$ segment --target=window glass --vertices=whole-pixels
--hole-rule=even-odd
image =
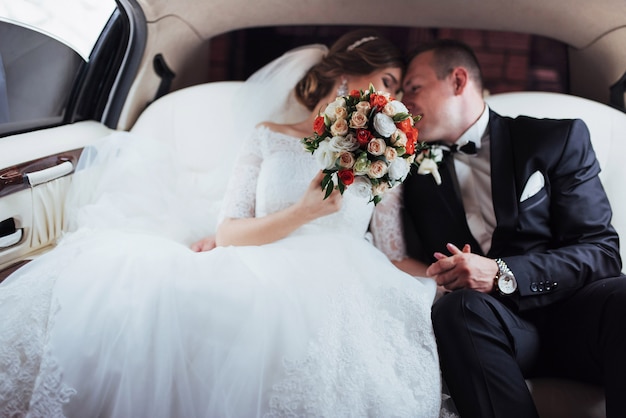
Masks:
[[[97,39],[116,6],[115,0],[0,0],[0,19],[21,24],[43,32],[67,44],[86,60],[94,46]]]
[[[86,62],[100,34],[116,7],[114,0],[0,0],[0,136],[61,123],[72,92],[82,67]]]

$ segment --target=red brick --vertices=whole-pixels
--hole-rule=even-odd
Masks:
[[[506,79],[516,81],[523,81],[527,80],[528,74],[528,57],[525,55],[509,55],[506,60],[505,75]]]
[[[503,74],[503,68],[505,60],[505,55],[500,53],[492,53],[486,52],[476,51],[476,55],[482,70],[483,76],[486,80],[492,78],[498,79],[502,78]]]
[[[486,38],[486,43],[489,48],[497,50],[509,50],[522,51],[526,52],[530,49],[531,37],[527,34],[523,34],[508,32],[488,32]]]

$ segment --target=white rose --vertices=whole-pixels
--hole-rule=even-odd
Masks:
[[[330,130],[330,132],[335,136],[342,136],[347,134],[349,129],[347,121],[344,119],[338,119],[331,125]]]
[[[383,113],[378,113],[374,116],[373,125],[377,132],[382,136],[388,139],[397,129],[394,122],[392,118],[388,116]]]
[[[386,147],[386,144],[384,140],[380,138],[374,138],[368,143],[367,147],[367,151],[371,154],[377,156],[383,155],[385,151]]]
[[[354,181],[348,189],[350,192],[360,197],[371,199],[372,195],[372,183],[367,177],[363,176],[356,176]]]
[[[403,158],[396,158],[390,163],[389,168],[389,177],[394,180],[398,180],[403,181],[409,173],[410,169],[410,163]]]
[[[418,169],[418,173],[423,175],[432,174],[434,178],[437,185],[441,185],[441,177],[438,168],[437,163],[433,159],[429,158],[424,158],[421,162]]]
[[[321,168],[326,169],[330,169],[335,167],[335,162],[337,158],[337,154],[330,144],[330,140],[326,139],[320,142],[318,148],[314,151],[313,155],[316,160]]]
[[[330,144],[333,149],[338,152],[343,151],[354,151],[359,148],[359,144],[357,140],[353,134],[349,133],[348,135],[344,136],[335,136],[330,139]]]

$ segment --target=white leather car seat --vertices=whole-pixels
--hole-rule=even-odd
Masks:
[[[142,114],[130,132],[153,137],[157,140],[174,142],[178,160],[188,170],[190,181],[197,185],[199,193],[205,201],[209,199],[218,207],[225,191],[229,170],[224,168],[232,163],[232,148],[249,134],[252,126],[261,121],[252,114],[241,115],[236,113],[232,103],[243,83],[238,81],[210,83],[191,87],[168,94],[151,104]],[[626,165],[623,161],[626,151],[626,114],[605,105],[585,99],[564,94],[536,92],[517,92],[487,96],[487,101],[492,109],[504,115],[515,116],[522,114],[538,117],[561,118],[582,118],[589,128],[593,145],[602,169],[601,178],[613,208],[614,214],[613,222],[619,233],[622,242],[626,242],[626,193],[622,183],[626,178]],[[582,418],[604,417],[604,396],[601,388],[559,379],[534,379],[528,381],[542,418],[555,417]],[[215,175],[224,177],[223,187],[210,190],[202,185]],[[626,249],[621,247],[622,258],[626,260]],[[216,155],[220,158],[221,164],[215,165]],[[246,118],[244,124],[240,118]]]

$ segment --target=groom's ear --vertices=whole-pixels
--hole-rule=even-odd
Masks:
[[[462,67],[455,67],[452,71],[450,77],[453,84],[453,90],[455,95],[459,95],[463,93],[463,92],[467,86],[468,82],[468,73],[466,69]]]

